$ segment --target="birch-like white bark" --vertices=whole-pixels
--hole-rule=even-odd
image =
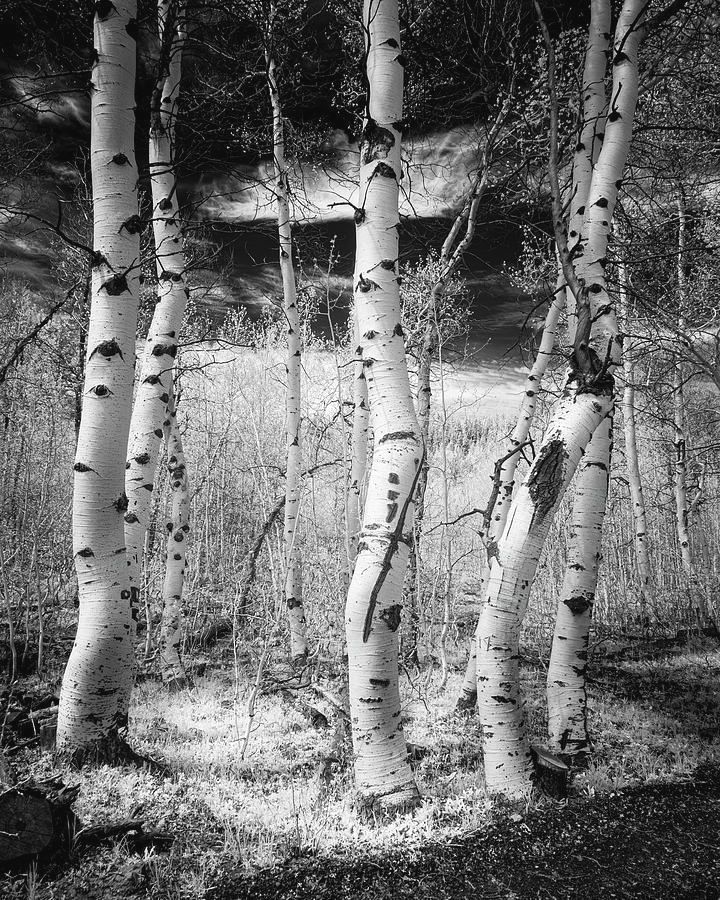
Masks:
[[[578,317],[571,375],[566,388],[566,398],[560,403],[534,463],[512,506],[505,534],[499,544],[497,559],[492,560],[488,587],[478,626],[477,663],[479,708],[485,736],[484,756],[486,785],[492,791],[518,796],[527,792],[531,782],[531,766],[518,675],[519,633],[537,564],[554,512],[595,429],[612,412],[614,387],[611,368],[621,362],[621,344],[613,304],[606,287],[607,243],[618,192],[630,144],[638,83],[637,59],[645,7],[642,0],[625,0],[618,21],[614,44],[613,85],[603,145],[592,173],[582,233],[586,240],[578,244],[574,255],[569,254],[562,216],[557,177],[557,111],[551,113],[551,182],[553,186],[553,213],[564,275],[575,296]],[[552,504],[541,496],[542,515],[538,515],[535,498],[529,489],[528,481],[552,486]],[[548,67],[551,104],[555,104],[553,60]],[[551,50],[552,46],[543,21],[544,34]]]
[[[572,186],[568,219],[568,250],[575,259],[583,253],[583,231],[589,190],[594,167],[603,145],[605,125],[608,104],[605,83],[611,34],[611,5],[609,0],[590,0],[590,19],[584,64],[581,101],[582,123],[573,157]],[[567,287],[568,343],[574,344],[577,313],[573,291]]]
[[[171,492],[171,506],[170,515],[166,523],[167,539],[165,575],[163,585],[159,648],[160,667],[163,683],[172,691],[180,690],[186,685],[187,679],[181,656],[182,632],[182,599],[186,562],[187,538],[190,528],[190,488],[182,440],[177,420],[177,412],[172,385],[164,427],[164,433],[167,449],[167,467],[169,475]],[[184,541],[177,541],[176,537],[180,533],[186,536]]]
[[[675,361],[673,373],[673,414],[675,459],[674,472],[674,491],[676,514],[676,526],[683,570],[688,579],[692,579],[693,567],[689,531],[689,508],[686,483],[687,469],[687,449],[683,367],[679,355]],[[678,291],[678,333],[682,334],[685,329],[685,308],[687,301],[686,256],[686,231],[687,223],[685,199],[681,191],[677,199],[678,227],[677,279]]]
[[[531,786],[532,764],[524,716],[525,702],[519,685],[519,635],[531,587],[542,550],[557,507],[593,434],[612,408],[611,393],[577,393],[577,383],[570,381],[547,429],[537,455],[513,502],[505,531],[492,558],[477,633],[478,708],[484,735],[484,766],[486,787],[489,792],[517,796],[524,796]]]
[[[367,383],[364,370],[362,344],[357,325],[357,312],[353,309],[353,338],[355,349],[353,388],[353,409],[350,460],[350,474],[347,504],[347,545],[348,567],[350,578],[356,560],[360,529],[363,512],[364,489],[366,476],[368,452],[369,413]]]
[[[520,455],[519,450],[528,439],[543,379],[554,350],[560,320],[565,304],[566,294],[563,277],[559,275],[556,289],[545,319],[540,345],[531,370],[526,378],[521,406],[514,428],[505,446],[503,456],[510,454],[500,466],[498,492],[490,517],[487,539],[488,564],[484,568],[480,581],[482,591],[487,583],[489,575],[489,563],[496,550],[498,542],[504,533],[514,493],[517,467]],[[457,705],[458,710],[472,710],[477,704],[477,631],[476,627]]]
[[[94,22],[95,61],[92,72],[91,121],[91,164],[93,195],[93,245],[91,305],[83,391],[83,407],[76,454],[73,500],[73,548],[80,604],[77,635],[63,679],[58,716],[57,749],[79,760],[90,753],[99,756],[114,754],[120,729],[125,726],[132,674],[131,607],[123,518],[127,505],[124,482],[126,452],[132,404],[138,294],[140,221],[138,216],[137,175],[134,150],[135,112],[134,100],[136,53],[136,0],[119,0],[113,5],[96,7]]]
[[[153,207],[152,218],[158,284],[156,305],[148,331],[133,407],[125,480],[129,506],[125,518],[125,532],[134,611],[137,604],[141,578],[143,548],[150,519],[152,494],[164,430],[169,424],[166,413],[172,388],[173,369],[188,296],[186,279],[182,221],[177,198],[177,176],[175,166],[175,126],[178,110],[183,48],[185,37],[182,6],[175,0],[158,0],[158,27],[161,46],[161,68],[153,96],[149,148],[149,171]],[[186,540],[185,532],[177,531],[176,540],[179,545]]]
[[[635,365],[630,304],[628,294],[628,279],[627,268],[623,262],[618,262],[618,284],[619,303],[624,329],[623,360],[623,377],[624,385],[622,402],[626,463],[633,519],[633,539],[640,590],[640,602],[641,614],[645,619],[647,594],[651,576],[649,537],[647,526],[647,517],[639,461],[637,442],[635,387]]]
[[[590,742],[587,726],[587,702],[585,681],[591,620],[601,556],[602,529],[605,512],[610,468],[612,433],[612,418],[610,413],[596,430],[578,467],[570,525],[567,561],[560,595],[547,677],[548,735],[552,748],[575,757],[590,750]]]
[[[289,205],[288,168],[285,161],[285,134],[282,107],[276,76],[276,64],[271,52],[266,50],[266,66],[273,121],[274,190],[279,242],[279,259],[283,288],[283,306],[286,324],[287,353],[286,358],[286,469],[283,541],[285,569],[284,589],[290,630],[290,650],[292,659],[299,663],[307,657],[308,649],[302,590],[302,563],[297,529],[301,489],[301,335],[295,276],[292,254],[292,234]],[[274,5],[271,5],[271,19],[274,18]]]
[[[363,23],[366,38],[367,110],[360,146],[359,209],[356,222],[355,306],[363,351],[374,445],[360,541],[346,608],[346,629],[349,664],[349,686],[356,788],[363,804],[394,809],[415,804],[419,795],[407,759],[400,709],[397,632],[400,622],[402,587],[412,525],[412,503],[423,451],[409,383],[400,315],[398,261],[399,194],[403,73],[397,0],[364,0]]]

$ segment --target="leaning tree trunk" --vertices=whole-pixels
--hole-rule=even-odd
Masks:
[[[366,35],[367,111],[360,146],[359,206],[356,233],[355,302],[368,390],[374,448],[357,559],[349,591],[346,612],[350,698],[356,787],[363,804],[392,810],[417,803],[418,793],[408,762],[402,724],[398,678],[398,649],[397,632],[400,622],[402,587],[412,524],[412,501],[424,452],[408,380],[400,313],[398,263],[398,196],[400,165],[403,73],[397,0],[364,0],[363,21]]]
[[[618,333],[613,303],[606,286],[607,240],[632,134],[632,124],[637,96],[637,59],[644,8],[642,0],[625,0],[616,28],[612,99],[603,145],[593,171],[580,241],[570,255],[558,179],[557,144],[558,115],[552,42],[542,17],[541,24],[548,51],[548,84],[550,95],[550,177],[553,206],[553,223],[565,280],[575,296],[577,319],[571,373],[564,399],[559,405],[538,454],[514,502],[509,515],[507,527],[491,565],[489,582],[478,628],[477,662],[479,707],[485,737],[484,758],[486,784],[489,790],[522,797],[530,788],[532,772],[518,675],[519,633],[540,554],[556,508],[589,441],[598,426],[613,409],[614,381],[610,369],[620,364],[621,337]]]
[[[591,15],[584,64],[582,94],[582,124],[573,156],[572,185],[570,193],[567,233],[568,254],[581,252],[582,229],[593,169],[602,145],[602,135],[607,104],[604,81],[610,37],[610,8],[608,0],[591,0]],[[565,281],[561,266],[555,297],[547,314],[538,355],[527,381],[520,412],[500,468],[497,494],[493,495],[486,540],[489,560],[504,531],[513,497],[519,453],[515,452],[528,438],[541,383],[555,346],[557,330],[562,312],[566,311],[568,323],[568,340],[571,346],[575,337],[577,313],[574,294]],[[477,698],[476,650],[478,637],[476,631],[457,705],[457,709],[468,710],[475,706]],[[481,585],[485,585],[490,570],[487,565],[481,578]]]
[[[162,595],[162,610],[159,647],[160,666],[163,683],[173,692],[186,687],[187,679],[181,656],[182,632],[181,624],[182,614],[182,597],[185,573],[187,538],[190,527],[190,502],[189,483],[182,440],[177,420],[177,411],[172,385],[164,428],[164,432],[167,449],[167,467],[170,478],[171,496],[171,513],[166,523],[167,539],[165,574]],[[177,541],[177,534],[182,534],[185,540]]]
[[[136,0],[116,0],[116,4],[96,4],[94,23],[95,60],[92,71],[91,126],[91,162],[93,197],[92,301],[87,346],[82,415],[76,453],[73,505],[73,547],[80,603],[77,635],[63,679],[58,720],[57,744],[60,751],[79,759],[88,755],[115,756],[120,731],[125,725],[132,675],[131,606],[123,520],[127,505],[124,481],[126,452],[132,402],[138,293],[140,220],[138,215],[137,176],[133,143],[135,126],[134,101],[136,46],[134,35]]]
[[[177,197],[177,179],[175,165],[175,131],[180,87],[182,50],[184,41],[182,6],[178,9],[175,0],[158,0],[158,21],[161,49],[160,70],[152,98],[149,150],[149,165],[153,210],[153,228],[158,289],[157,302],[149,328],[133,407],[125,481],[129,507],[124,520],[134,613],[138,602],[145,537],[150,522],[152,494],[163,431],[170,424],[166,416],[180,331],[184,320],[188,290],[186,282],[182,223]],[[187,538],[181,530],[174,535],[179,545]]]
[[[565,288],[563,278],[559,277],[557,287],[546,316],[539,348],[531,370],[526,379],[522,402],[515,426],[507,442],[497,473],[497,482],[494,486],[485,516],[488,523],[486,541],[488,561],[481,576],[481,591],[488,582],[490,562],[496,550],[498,542],[504,533],[515,487],[517,467],[521,451],[528,439],[543,378],[553,353],[560,317],[565,305]],[[476,628],[456,708],[460,710],[470,710],[475,708],[477,701],[477,632]]]
[[[551,748],[575,757],[590,750],[590,741],[587,728],[585,675],[587,664],[590,628],[601,554],[602,529],[606,505],[610,468],[612,433],[612,418],[609,414],[595,432],[580,463],[574,492],[566,570],[560,593],[547,678],[548,732]]]
[[[299,543],[298,516],[300,503],[302,454],[301,443],[301,331],[292,254],[292,239],[289,200],[288,169],[285,162],[284,120],[276,76],[276,66],[271,51],[266,51],[267,76],[273,115],[273,149],[275,176],[274,189],[278,225],[280,266],[283,288],[284,313],[287,327],[286,388],[286,471],[283,543],[285,568],[285,597],[290,629],[290,656],[296,664],[307,658],[308,649],[302,591],[302,561]],[[274,5],[270,15],[274,18]]]
[[[484,734],[484,763],[486,787],[491,792],[501,792],[511,796],[522,796],[529,790],[532,766],[525,724],[524,703],[519,684],[519,639],[521,626],[540,556],[558,505],[594,432],[612,408],[612,378],[607,378],[585,387],[573,380],[582,376],[572,372],[563,400],[559,403],[536,457],[513,502],[506,529],[492,559],[477,631],[478,706]]]

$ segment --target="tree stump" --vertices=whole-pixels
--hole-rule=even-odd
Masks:
[[[9,866],[40,855],[60,850],[68,852],[79,821],[70,806],[78,795],[79,787],[66,788],[60,779],[52,779],[47,782],[9,789],[0,794],[0,868],[5,869]]]

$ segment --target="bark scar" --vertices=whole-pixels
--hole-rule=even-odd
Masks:
[[[399,514],[395,528],[391,535],[381,563],[378,577],[371,591],[363,631],[363,643],[367,643],[372,630],[372,622],[378,596],[391,567],[392,560],[403,534],[403,527],[410,504],[413,500],[427,450],[423,444],[422,454],[410,490]],[[399,625],[400,610],[398,606],[397,616]],[[390,627],[394,622],[394,617],[393,622],[387,621]],[[391,630],[398,630],[397,626]]]

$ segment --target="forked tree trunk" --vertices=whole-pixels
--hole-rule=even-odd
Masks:
[[[403,73],[397,0],[364,0],[363,21],[366,36],[367,112],[361,139],[357,226],[356,231],[355,302],[367,381],[374,447],[358,553],[349,592],[346,611],[350,698],[356,787],[363,805],[394,809],[415,804],[419,795],[408,762],[401,716],[398,676],[398,641],[403,577],[408,557],[409,532],[412,526],[412,502],[423,454],[423,449],[409,384],[401,324],[398,276],[398,194],[400,166]]]
[[[73,501],[73,548],[80,603],[77,635],[63,679],[58,718],[57,749],[79,760],[89,755],[114,757],[120,731],[125,725],[132,678],[131,605],[123,519],[128,503],[124,484],[126,452],[132,402],[138,293],[140,220],[138,215],[137,176],[133,143],[135,126],[134,101],[136,47],[133,25],[137,16],[135,0],[118,0],[113,4],[95,6],[94,29],[95,62],[92,69],[91,128],[91,163],[93,194],[93,220],[92,301],[88,334],[82,416],[77,444]]]
[[[530,789],[532,766],[524,713],[525,703],[519,684],[519,644],[520,630],[540,556],[557,507],[593,434],[612,408],[612,380],[593,385],[602,392],[578,392],[578,383],[570,381],[543,438],[539,451],[513,502],[505,532],[492,559],[477,634],[478,707],[484,734],[484,764],[486,789],[520,797]]]
[[[172,388],[173,371],[179,335],[184,319],[188,292],[185,275],[182,220],[178,205],[175,163],[175,131],[180,87],[182,50],[185,38],[182,6],[178,6],[177,0],[158,0],[158,27],[161,44],[160,69],[152,100],[149,152],[149,165],[153,210],[153,228],[158,291],[157,302],[149,328],[133,407],[125,481],[129,505],[124,521],[134,612],[138,602],[145,537],[151,517],[151,502],[163,431],[169,425],[166,412]],[[179,532],[176,537],[178,543],[185,541],[185,533]]]
[[[589,751],[590,743],[587,726],[586,677],[590,628],[601,554],[602,530],[605,511],[610,469],[612,434],[612,418],[609,414],[595,432],[579,465],[574,494],[565,574],[560,593],[547,678],[548,732],[551,748],[574,757]]]
[[[553,221],[564,276],[575,297],[577,317],[571,378],[538,454],[511,508],[505,533],[491,563],[490,576],[478,629],[478,687],[479,707],[485,738],[484,759],[487,790],[523,797],[530,788],[532,770],[524,717],[524,705],[518,679],[519,633],[540,554],[556,508],[589,441],[598,426],[613,409],[614,382],[610,369],[620,364],[621,337],[618,333],[613,303],[606,286],[607,240],[632,134],[638,76],[637,55],[642,32],[643,0],[625,0],[617,25],[614,48],[612,96],[602,148],[592,174],[581,235],[572,255],[568,250],[568,237],[564,224],[558,178],[557,147],[558,116],[552,43],[545,22],[541,21],[548,50],[548,80],[551,102],[550,178],[553,198]]]
[[[287,329],[286,384],[286,470],[283,542],[285,570],[284,590],[290,629],[290,650],[292,659],[297,663],[305,660],[308,650],[302,590],[302,561],[299,543],[298,516],[300,503],[302,454],[301,447],[301,336],[295,277],[292,254],[292,238],[289,203],[288,169],[285,162],[284,120],[276,76],[276,66],[270,49],[266,53],[267,78],[272,108],[273,124],[274,187],[279,241],[279,258],[283,289],[284,311]],[[271,21],[275,14],[274,5],[271,5]]]
[[[180,690],[188,683],[181,657],[182,633],[182,598],[186,561],[187,539],[190,528],[190,502],[189,483],[182,440],[177,420],[177,411],[172,387],[164,427],[164,433],[167,449],[167,462],[171,491],[171,512],[166,524],[167,538],[166,562],[162,596],[162,610],[159,647],[160,666],[163,683],[172,691]],[[181,542],[176,539],[180,533],[185,537]]]

